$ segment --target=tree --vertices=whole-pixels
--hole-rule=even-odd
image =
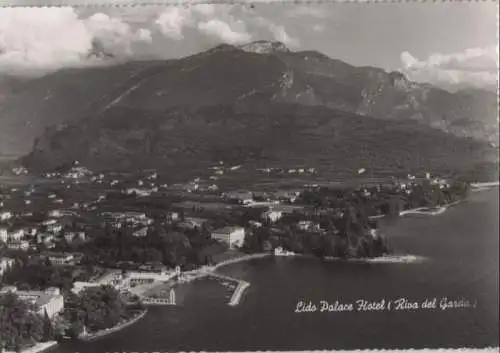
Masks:
[[[71,323],[70,334],[74,336],[78,336],[85,325],[90,331],[95,331],[113,327],[117,324],[125,314],[125,305],[118,292],[112,286],[101,286],[99,287],[92,287],[84,289],[79,295],[69,294],[65,304],[65,309],[64,314]]]
[[[34,311],[34,307],[24,301],[20,300],[15,293],[8,293],[0,296],[0,328],[0,341],[6,349],[13,350],[19,350],[24,346],[42,340],[43,319]]]
[[[46,310],[44,310],[43,327],[43,334],[42,341],[46,342],[51,340],[54,339],[54,331],[51,320],[50,319]]]

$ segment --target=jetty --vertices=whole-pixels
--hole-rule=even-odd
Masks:
[[[250,285],[248,282],[240,280],[238,285],[229,302],[228,305],[233,306],[234,306],[238,305],[242,296],[244,292]]]
[[[231,282],[236,282],[237,286],[230,299],[227,305],[234,306],[239,304],[242,296],[247,288],[250,286],[250,283],[240,279],[221,274],[216,272],[217,269],[224,266],[240,262],[271,256],[271,254],[265,253],[258,253],[238,257],[224,261],[212,266],[204,266],[196,270],[182,273],[176,279],[181,283],[187,283],[200,278],[210,277]]]
[[[212,273],[208,273],[208,276],[223,280],[229,281],[232,282],[237,282],[238,284],[230,299],[227,305],[234,306],[238,305],[244,292],[250,285],[250,283],[236,278],[220,274],[219,273],[211,272]]]
[[[473,183],[471,184],[472,190],[470,191],[474,192],[477,192],[491,189],[497,187],[499,187],[500,182],[498,181],[493,181],[495,182],[491,182]]]
[[[474,188],[486,188],[497,187],[500,185],[500,181],[494,181],[490,182],[485,182],[475,183],[471,183],[471,186]]]

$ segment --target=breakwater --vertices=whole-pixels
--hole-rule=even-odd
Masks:
[[[238,285],[229,302],[230,307],[231,306],[235,306],[238,305],[242,296],[244,292],[250,285],[250,283],[243,281],[240,280]]]
[[[226,260],[212,266],[205,266],[192,271],[182,273],[178,279],[181,283],[187,283],[192,281],[198,279],[210,276],[219,279],[237,283],[237,286],[227,305],[234,306],[238,305],[244,292],[250,285],[250,283],[237,278],[224,275],[216,272],[216,270],[224,266],[254,259],[258,259],[270,256],[272,255],[268,253],[259,253],[255,254],[250,254]]]
[[[208,275],[215,278],[228,281],[237,282],[238,284],[230,299],[227,305],[234,306],[238,305],[242,296],[244,292],[250,285],[250,283],[236,278],[224,275],[217,273],[209,273]]]

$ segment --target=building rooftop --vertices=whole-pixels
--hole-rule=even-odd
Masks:
[[[220,228],[213,231],[213,233],[216,233],[229,234],[235,231],[244,229],[243,227],[235,226],[225,226],[227,227]]]
[[[183,220],[186,222],[192,222],[200,224],[204,223],[208,221],[208,219],[204,218],[191,217],[187,217]]]
[[[0,294],[14,293],[22,300],[28,300],[38,306],[42,306],[50,302],[53,297],[60,294],[59,289],[55,288],[48,288],[44,291],[36,290],[24,291],[20,291],[14,286],[5,286],[0,290]]]

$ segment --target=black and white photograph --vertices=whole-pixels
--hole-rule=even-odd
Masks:
[[[262,2],[146,4],[116,1],[115,5],[61,3],[50,7],[0,2],[0,353],[216,352],[465,349],[499,349],[499,225],[498,2]]]

